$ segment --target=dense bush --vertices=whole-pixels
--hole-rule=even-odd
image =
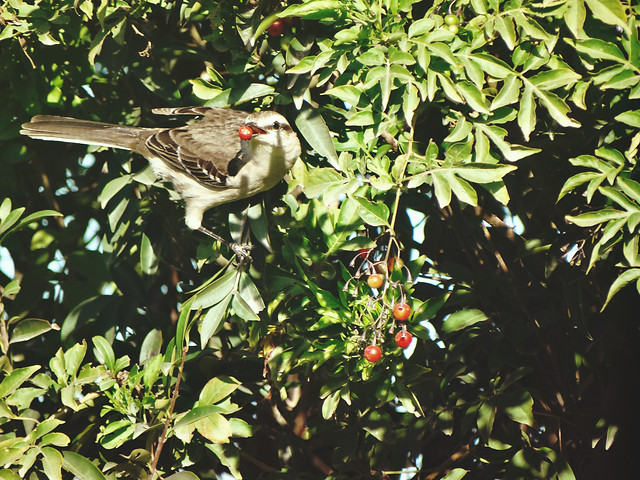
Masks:
[[[10,0],[0,7],[0,348],[0,478],[224,478],[223,471],[239,478],[563,479],[630,478],[639,425],[632,392],[638,380],[638,322],[640,186],[636,164],[640,142],[640,49],[637,6],[620,0],[522,1],[309,0],[298,3],[259,2]],[[197,104],[282,112],[294,125],[305,148],[285,182],[260,197],[211,210],[204,221],[222,235],[254,242],[253,263],[236,262],[228,248],[184,227],[181,208],[169,186],[155,180],[144,159],[128,152],[30,140],[19,135],[20,125],[41,112],[142,126],[165,126],[151,108]],[[368,344],[380,346],[381,358],[371,362],[362,355]],[[414,337],[406,351],[393,340],[404,330]]]

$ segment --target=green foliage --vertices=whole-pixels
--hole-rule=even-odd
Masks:
[[[597,478],[629,476],[636,415],[627,391],[636,375],[627,367],[637,361],[637,294],[624,286],[634,282],[640,292],[640,186],[636,166],[640,134],[640,48],[637,6],[617,0],[527,1],[308,0],[300,2],[159,2],[11,0],[0,8],[0,81],[2,88],[0,180],[0,439],[0,478],[213,478],[225,471],[237,478]],[[156,180],[143,159],[125,152],[31,141],[18,136],[19,125],[35,114],[50,113],[135,125],[162,126],[151,108],[192,104],[279,110],[292,121],[305,147],[288,180],[263,196],[210,211],[205,221],[238,242],[253,241],[253,263],[238,262],[225,247],[184,229],[175,191]],[[401,324],[391,313],[397,303],[409,303],[413,315],[404,323],[415,339],[406,351],[392,341]],[[372,342],[382,347],[382,359],[372,364],[363,358],[363,349]],[[385,278],[380,288],[370,288],[365,279],[376,271]],[[282,36],[268,32],[276,18],[286,26]]]

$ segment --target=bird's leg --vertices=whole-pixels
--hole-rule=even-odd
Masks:
[[[201,232],[220,242],[226,244],[240,259],[251,262],[250,250],[255,246],[247,244],[241,244],[233,242],[228,241],[219,235],[201,226],[197,228]]]

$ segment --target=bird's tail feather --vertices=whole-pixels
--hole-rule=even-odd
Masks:
[[[48,140],[125,149],[136,150],[141,141],[141,131],[146,129],[76,119],[68,117],[39,115],[32,118],[30,122],[23,124],[20,133],[36,139]]]

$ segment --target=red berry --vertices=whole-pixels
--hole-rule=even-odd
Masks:
[[[284,22],[282,20],[278,19],[277,18],[268,28],[268,33],[272,36],[279,36],[284,32],[285,26]]]
[[[387,263],[389,272],[393,271],[395,265],[399,266],[397,267],[401,269],[404,265],[404,263],[401,258],[397,257],[390,257]]]
[[[358,257],[361,258],[366,258],[371,250],[371,249],[364,248],[358,250]]]
[[[406,321],[411,314],[411,308],[408,304],[404,303],[399,303],[394,306],[393,311],[394,318],[399,321]]]
[[[380,274],[373,274],[368,277],[367,282],[368,286],[372,288],[376,288],[377,289],[381,287],[383,283],[383,276]]]
[[[251,139],[253,135],[253,131],[251,127],[245,125],[245,126],[240,127],[238,132],[239,136],[242,140],[247,140]]]
[[[381,357],[382,353],[380,348],[376,345],[370,345],[365,348],[364,352],[364,356],[366,360],[372,363],[374,363],[378,361]]]
[[[411,333],[407,331],[403,330],[400,331],[395,334],[395,342],[399,347],[403,349],[407,348],[410,344],[412,340],[413,337]]]

